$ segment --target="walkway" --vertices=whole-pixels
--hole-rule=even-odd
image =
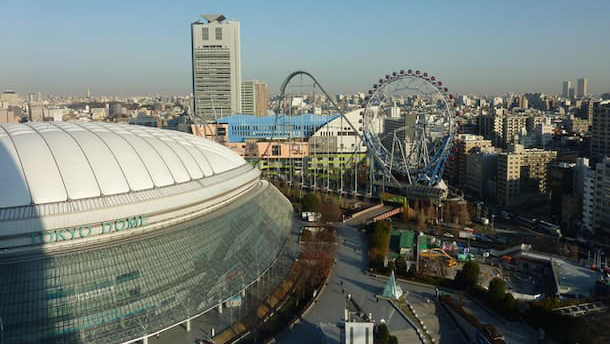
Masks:
[[[360,232],[352,227],[342,226],[338,230],[337,262],[328,284],[313,307],[291,331],[286,330],[276,338],[279,343],[301,344],[326,343],[340,343],[340,334],[344,316],[344,293],[350,293],[354,299],[366,313],[372,313],[373,318],[377,323],[382,319],[386,322],[392,335],[396,335],[400,343],[420,343],[417,335],[409,323],[400,316],[389,302],[376,299],[375,295],[382,292],[385,281],[376,279],[365,274],[367,258],[365,245]]]
[[[409,323],[401,317],[387,301],[377,302],[375,295],[382,291],[387,278],[378,278],[364,274],[367,258],[365,245],[361,232],[351,227],[343,226],[338,229],[337,263],[329,280],[329,284],[310,311],[290,331],[286,330],[276,338],[280,344],[340,343],[341,325],[343,321],[344,292],[352,294],[353,298],[367,313],[371,313],[376,321],[385,320],[392,334],[397,336],[400,343],[416,344],[420,342],[415,332]],[[411,303],[437,343],[446,344],[461,344],[466,342],[463,336],[444,309],[434,304],[434,286],[399,281],[402,290],[408,293],[407,300]],[[525,344],[536,343],[537,333],[524,323],[510,323],[475,303],[468,298],[462,297],[465,308],[478,317],[481,322],[495,325],[505,337],[508,344]],[[339,282],[343,280],[343,287]]]
[[[506,343],[511,344],[534,344],[538,343],[539,333],[537,332],[526,324],[518,322],[509,322],[502,318],[485,307],[483,307],[468,297],[462,297],[462,305],[467,311],[475,315],[481,323],[491,324],[494,325],[505,338]]]
[[[364,224],[368,221],[382,215],[393,211],[398,208],[396,206],[384,205],[380,207],[376,206],[373,206],[367,210],[360,214],[350,219],[345,221],[345,225],[358,226]]]

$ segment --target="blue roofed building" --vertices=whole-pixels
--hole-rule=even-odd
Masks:
[[[222,125],[226,125],[226,135],[230,143],[244,142],[248,139],[258,140],[290,138],[295,139],[306,139],[313,135],[319,128],[341,115],[328,115],[324,116],[311,114],[307,114],[296,116],[289,116],[285,115],[279,116],[257,116],[237,114],[218,119],[216,123]]]

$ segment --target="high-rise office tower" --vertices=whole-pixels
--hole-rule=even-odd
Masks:
[[[564,80],[562,84],[562,97],[567,98],[569,97],[569,91],[571,87],[571,81],[565,80]]]
[[[592,108],[592,119],[591,132],[592,136],[591,141],[591,157],[593,167],[597,163],[602,161],[604,157],[610,157],[610,100],[606,100],[599,102],[594,102]]]
[[[586,78],[579,78],[577,82],[577,97],[584,97],[588,95],[588,79]]]
[[[257,80],[250,80],[242,82],[241,96],[242,98],[242,113],[259,116],[266,116],[268,111],[269,99],[268,87],[266,83],[261,82]]]
[[[238,21],[226,20],[223,14],[205,14],[201,16],[208,22],[197,21],[191,24],[192,44],[192,67],[194,110],[194,120],[199,123],[214,120],[221,117],[241,112],[241,70],[240,47],[240,26]]]

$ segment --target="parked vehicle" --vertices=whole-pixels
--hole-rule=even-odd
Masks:
[[[560,237],[562,236],[561,230],[559,226],[542,220],[539,220],[537,224],[537,229],[545,232],[552,235]]]
[[[458,236],[459,238],[466,239],[474,239],[475,237],[474,233],[470,231],[459,231]]]
[[[517,216],[517,218],[516,219],[519,224],[530,229],[535,229],[536,221],[536,219],[532,219],[522,216]]]

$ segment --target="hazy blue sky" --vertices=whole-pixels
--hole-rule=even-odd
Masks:
[[[610,92],[610,0],[563,0],[401,1],[337,1],[333,0],[281,1],[218,1],[104,0],[42,1],[18,0],[4,2],[1,7],[0,33],[0,88],[11,88],[20,93],[40,91],[53,94],[82,93],[88,88],[95,94],[185,94],[191,92],[190,23],[198,19],[200,13],[222,13],[241,22],[242,79],[257,78],[270,83],[272,92],[276,92],[283,78],[293,70],[310,70],[331,93],[365,90],[388,71],[411,68],[429,71],[447,83],[451,90],[464,93],[543,92],[560,93],[561,80],[589,76],[591,93]]]

